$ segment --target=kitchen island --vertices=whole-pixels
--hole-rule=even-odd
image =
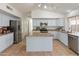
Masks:
[[[48,33],[41,33],[38,31],[33,32],[31,35],[27,35],[26,38],[26,51],[29,52],[44,52],[47,51],[45,52],[49,51],[53,51],[53,35],[52,35]]]

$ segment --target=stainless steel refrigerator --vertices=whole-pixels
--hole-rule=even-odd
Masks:
[[[22,41],[21,28],[21,24],[20,20],[10,20],[10,24],[11,32],[14,32],[14,43],[18,43]]]

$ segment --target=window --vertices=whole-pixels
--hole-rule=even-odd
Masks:
[[[76,25],[76,29],[78,33],[79,31],[79,16],[77,17],[76,18],[77,24]]]
[[[73,33],[74,32],[79,32],[79,16],[75,16],[70,18],[69,19],[70,27]]]

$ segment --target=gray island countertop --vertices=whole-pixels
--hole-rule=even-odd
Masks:
[[[42,33],[39,31],[33,31],[32,34],[28,35],[25,36],[42,36],[40,37],[44,36],[46,37],[50,36],[54,36],[52,34],[48,33]]]

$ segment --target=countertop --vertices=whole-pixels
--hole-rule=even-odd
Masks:
[[[67,33],[67,34],[71,32],[63,31],[59,31],[57,32]]]
[[[79,38],[79,32],[74,32],[76,33],[67,33],[70,35],[78,36]]]
[[[10,33],[0,34],[0,36],[2,36],[13,33],[14,32],[8,32]]]
[[[66,33],[70,35],[77,36],[79,37],[79,32],[72,32],[74,33],[63,31],[59,31],[57,32]]]
[[[49,33],[40,33],[40,31],[34,31],[29,35],[25,35],[28,36],[42,36],[40,37],[44,36],[47,37],[50,36],[54,36]]]

